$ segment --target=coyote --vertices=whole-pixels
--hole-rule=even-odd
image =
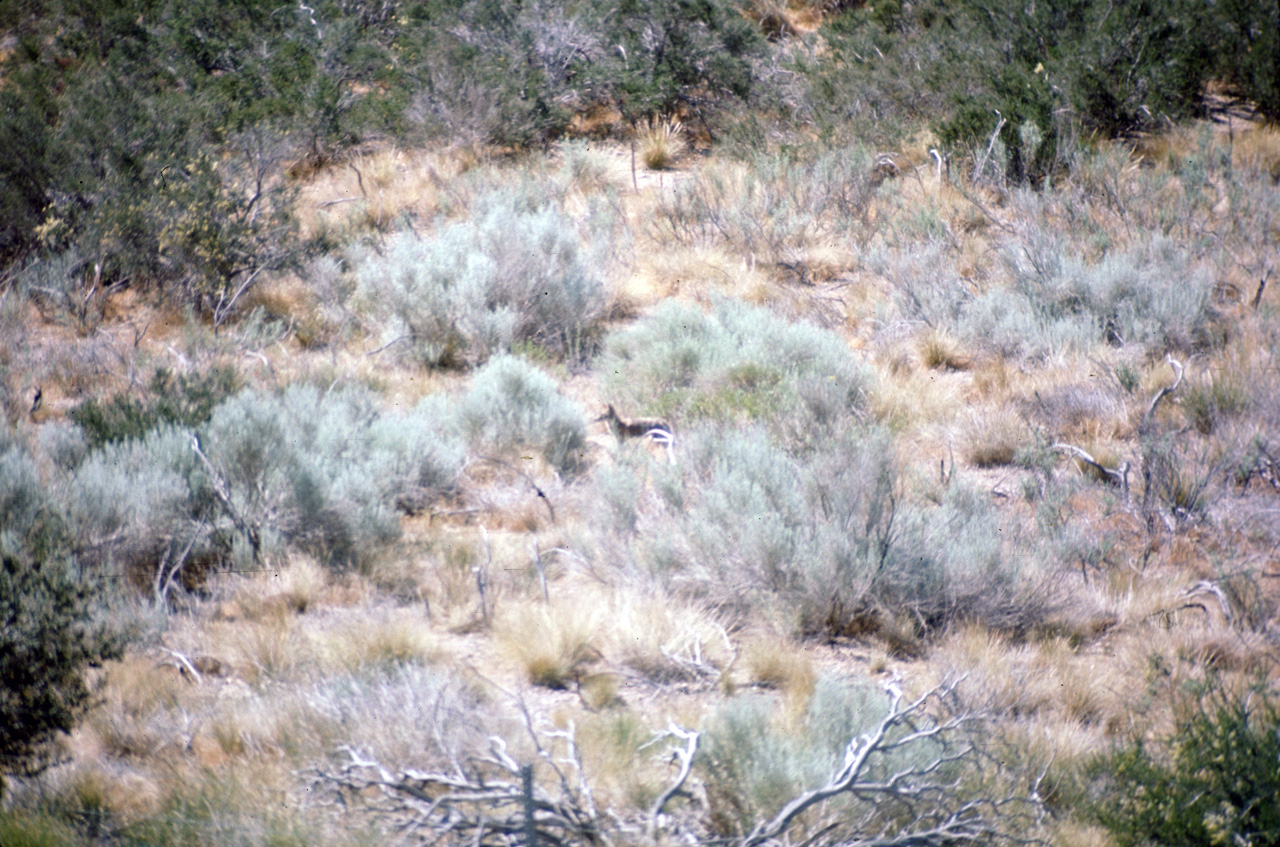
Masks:
[[[620,417],[612,405],[608,405],[606,413],[598,418],[596,422],[606,422],[611,432],[620,440],[653,436],[656,440],[670,439],[672,434],[671,428],[663,421],[655,419],[637,419],[629,421]]]

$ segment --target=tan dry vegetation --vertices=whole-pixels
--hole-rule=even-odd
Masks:
[[[822,294],[853,356],[874,371],[868,417],[888,426],[903,470],[902,502],[938,500],[947,488],[939,459],[1007,518],[1059,529],[1051,505],[1079,535],[1045,564],[1064,600],[1040,626],[1013,634],[963,622],[922,637],[907,613],[857,637],[807,642],[735,619],[671,588],[632,580],[635,565],[605,549],[586,567],[595,468],[617,467],[617,446],[597,427],[583,478],[564,478],[540,458],[470,462],[450,499],[400,521],[401,537],[355,572],[338,575],[299,555],[264,573],[216,579],[155,637],[103,670],[99,701],[72,742],[59,789],[126,822],[153,814],[195,774],[210,772],[296,800],[303,791],[295,773],[333,756],[341,744],[364,745],[410,767],[431,759],[427,706],[405,692],[435,685],[467,697],[477,721],[516,691],[530,712],[562,728],[573,722],[602,801],[646,807],[666,783],[665,746],[643,747],[671,718],[691,727],[743,688],[777,692],[786,720],[798,721],[822,676],[902,685],[908,692],[963,674],[962,702],[992,716],[1014,761],[1049,770],[1047,788],[1069,796],[1087,761],[1145,720],[1167,727],[1172,717],[1146,698],[1153,654],[1175,666],[1180,655],[1233,675],[1276,667],[1274,597],[1221,601],[1199,583],[1223,585],[1228,559],[1270,579],[1279,573],[1269,515],[1277,502],[1269,483],[1252,482],[1262,506],[1245,519],[1230,488],[1213,488],[1217,511],[1170,530],[1062,456],[1047,476],[1009,466],[1019,449],[1037,440],[1074,444],[1110,468],[1141,459],[1138,423],[1174,373],[1161,356],[1108,346],[1053,358],[993,354],[949,329],[887,320],[893,292],[858,260],[868,245],[824,235],[805,242],[785,261],[805,268],[803,279],[723,241],[673,244],[659,223],[659,202],[686,173],[631,172],[626,145],[557,148],[555,165],[579,205],[609,194],[634,239],[612,284],[619,327],[670,297],[704,305],[729,296],[813,320]],[[0,340],[5,366],[46,390],[39,426],[59,420],[82,397],[108,394],[151,366],[233,361],[253,385],[367,384],[393,409],[469,384],[468,373],[392,365],[348,332],[304,274],[269,280],[245,303],[285,327],[273,343],[255,346],[235,325],[218,335],[178,314],[123,295],[92,334],[24,314],[22,340]],[[948,244],[946,256],[975,294],[1007,283],[996,247],[1033,224],[1058,225],[1067,219],[1059,196],[1037,201],[937,181],[925,140],[914,142],[871,206],[868,242],[907,251],[924,231]],[[1226,486],[1225,458],[1269,431],[1280,396],[1254,397],[1257,387],[1275,384],[1274,331],[1266,325],[1280,297],[1271,285],[1257,315],[1246,305],[1257,279],[1235,264],[1229,342],[1186,357],[1187,381],[1153,416],[1153,424],[1216,462],[1213,486]],[[299,187],[306,231],[344,237],[465,212],[469,189],[457,183],[467,170],[526,168],[515,163],[479,164],[470,153],[385,150],[321,171]],[[1127,192],[1128,203],[1183,203],[1170,167],[1195,149],[1199,136],[1179,132],[1089,159],[1075,179],[1084,216],[1117,247],[1132,236],[1108,192]],[[1262,180],[1280,148],[1275,130],[1253,129],[1235,137],[1236,167]],[[549,367],[564,392],[588,409],[604,408],[598,383],[576,363]],[[1067,812],[1051,825],[1052,844],[1102,847],[1105,837]],[[746,166],[712,159],[683,166],[734,182]],[[804,27],[801,7],[760,3],[761,15],[784,12]],[[199,681],[184,671],[174,652],[203,668]],[[245,810],[262,801],[243,790],[232,799]],[[1094,543],[1103,552],[1086,562],[1078,551]],[[138,321],[151,328],[134,342]]]

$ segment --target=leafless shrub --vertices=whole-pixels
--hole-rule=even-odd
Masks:
[[[564,729],[541,727],[522,703],[520,710],[529,745],[523,760],[504,737],[490,736],[487,748],[438,770],[392,769],[348,747],[346,763],[314,772],[315,783],[339,801],[362,800],[374,811],[425,844],[444,840],[501,847],[538,843],[559,847],[613,845],[659,841],[751,847],[786,844],[798,835],[811,845],[876,845],[880,847],[951,847],[962,844],[1034,844],[1041,808],[1032,788],[1031,796],[980,778],[984,758],[976,742],[979,714],[953,711],[955,682],[934,688],[909,702],[892,686],[881,717],[828,741],[840,751],[833,767],[815,786],[789,792],[775,811],[747,822],[731,835],[717,830],[717,814],[698,776],[704,733],[671,724],[643,747],[656,749],[655,768],[675,763],[675,772],[647,809],[604,806],[595,794],[571,725]]]

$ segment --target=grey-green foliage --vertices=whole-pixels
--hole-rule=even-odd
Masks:
[[[427,405],[407,417],[380,414],[372,396],[360,390],[325,392],[311,386],[295,385],[276,395],[245,391],[217,408],[205,432],[206,452],[213,467],[226,483],[233,514],[225,516],[235,525],[242,551],[260,554],[280,551],[286,544],[296,545],[336,565],[354,564],[369,543],[389,541],[398,535],[399,527],[393,508],[394,497],[409,487],[447,489],[461,464],[461,454],[444,427],[433,425],[435,414]]]
[[[654,471],[653,495],[642,502],[639,491],[606,479],[599,522],[614,559],[633,562],[651,576],[730,611],[766,607],[801,633],[838,633],[855,627],[866,614],[908,612],[924,627],[936,627],[964,617],[1011,629],[1026,626],[1044,612],[1032,552],[981,498],[956,484],[938,502],[908,503],[887,435],[883,431],[848,428],[799,456],[782,449],[759,427],[732,430],[703,428],[680,433],[681,463]]]
[[[562,357],[576,351],[596,330],[605,313],[607,294],[594,257],[583,246],[576,222],[559,207],[532,203],[526,192],[498,190],[476,201],[479,208],[473,219],[445,224],[425,238],[406,231],[390,237],[379,251],[356,251],[350,260],[355,269],[358,305],[370,326],[381,331],[383,343],[394,343],[426,366],[475,364],[520,343],[539,346]]]
[[[370,545],[397,537],[399,524],[393,509],[396,496],[409,492],[428,499],[450,488],[462,462],[461,447],[439,402],[426,401],[407,414],[381,414],[370,394],[357,390],[326,391],[299,384],[276,394],[246,390],[219,405],[200,435],[166,424],[140,439],[106,445],[79,464],[66,480],[65,512],[77,549],[92,562],[113,561],[125,569],[147,566],[165,555],[233,554],[243,564],[257,557],[278,555],[292,544],[336,566],[355,564]],[[209,464],[196,451],[197,442]]]
[[[1013,257],[1015,283],[1012,290],[991,290],[965,304],[958,320],[961,335],[990,344],[1005,354],[1041,356],[1079,350],[1103,343],[1140,344],[1152,352],[1198,349],[1213,341],[1215,316],[1211,301],[1211,280],[1206,269],[1197,266],[1185,250],[1161,236],[1150,236],[1125,252],[1110,254],[1094,264],[1068,254],[1061,243],[1049,236],[1027,240],[1021,253]]]
[[[677,424],[703,419],[724,421],[751,420],[765,422],[785,444],[803,445],[845,422],[865,406],[869,372],[853,358],[843,340],[835,333],[806,324],[789,322],[767,310],[734,300],[724,300],[709,313],[672,301],[661,304],[646,319],[607,338],[606,351],[597,364],[610,398],[633,413],[658,413]]]
[[[76,548],[87,563],[100,565],[111,560],[126,570],[158,557],[167,546],[176,545],[181,549],[194,540],[193,552],[203,552],[208,542],[214,506],[208,480],[192,448],[190,432],[165,424],[138,440],[112,443],[93,453],[69,475],[63,506]]]
[[[754,824],[777,813],[784,803],[802,792],[823,785],[843,764],[846,749],[852,739],[873,729],[889,710],[890,698],[878,690],[824,678],[819,680],[803,714],[793,723],[782,725],[777,697],[754,694],[732,698],[719,707],[707,726],[699,766],[716,819],[740,832],[749,831]],[[868,781],[885,778],[890,770],[922,765],[943,751],[940,745],[926,738],[900,749],[873,757],[863,777]],[[878,798],[878,805],[867,799],[847,795],[830,801],[839,805],[841,818],[862,818],[882,805],[885,819],[892,814],[888,797]]]
[[[461,398],[457,411],[459,426],[475,449],[499,452],[525,447],[538,451],[547,462],[562,472],[570,472],[579,467],[586,442],[586,423],[580,407],[559,393],[555,381],[545,373],[521,359],[506,355],[496,357],[477,372],[469,389]]]

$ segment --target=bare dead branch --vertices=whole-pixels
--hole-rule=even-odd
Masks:
[[[1154,396],[1139,426],[1139,432],[1145,432],[1148,424],[1159,403],[1168,396],[1173,394],[1181,384],[1184,376],[1184,366],[1168,354],[1165,359],[1174,371],[1176,376],[1175,381],[1169,386],[1164,387]]]

